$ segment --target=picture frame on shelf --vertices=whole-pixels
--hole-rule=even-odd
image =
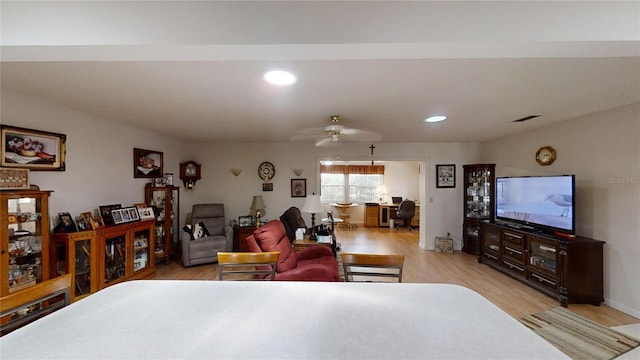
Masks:
[[[291,179],[291,197],[295,198],[296,197],[306,197],[306,179]]]
[[[248,227],[253,226],[253,217],[249,215],[247,216],[239,216],[238,219],[238,226],[241,227]]]
[[[3,144],[0,148],[0,166],[4,167],[29,169],[35,171],[65,171],[66,141],[66,135],[62,134],[7,125],[0,125],[0,140]]]
[[[29,169],[13,168],[0,168],[0,190],[22,190],[30,188],[29,173]]]
[[[62,231],[68,233],[73,232],[77,232],[78,230],[75,223],[73,218],[69,212],[61,212],[63,213],[58,213],[58,217],[60,226]]]
[[[106,226],[113,225],[115,224],[113,220],[112,214],[112,210],[118,209],[122,208],[121,204],[113,204],[111,205],[107,205],[99,206],[100,213],[102,217],[104,225]]]
[[[456,183],[455,179],[456,175],[456,168],[455,164],[446,164],[442,165],[436,165],[436,188],[456,188]]]
[[[89,224],[82,215],[76,217],[75,221],[78,232],[83,231],[91,230],[90,226],[90,222]]]
[[[114,225],[118,225],[123,223],[125,222],[123,218],[122,211],[122,209],[114,209],[112,210],[111,211],[111,215],[112,221]]]
[[[128,212],[129,216],[131,222],[138,221],[140,220],[138,209],[137,207],[133,206],[132,207],[128,207],[123,210],[126,210]]]
[[[160,178],[164,179],[163,164],[163,153],[158,151],[135,148],[133,150],[133,164],[134,178],[149,178],[153,179]]]
[[[95,224],[95,220],[94,220],[91,212],[85,212],[81,213],[81,215],[83,218],[86,224],[86,230],[91,230],[96,229]]]
[[[140,220],[145,220],[154,219],[155,217],[153,208],[149,207],[139,207],[138,210],[140,216]]]

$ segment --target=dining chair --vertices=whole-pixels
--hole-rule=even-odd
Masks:
[[[218,262],[218,268],[219,280],[274,280],[276,268],[280,252],[217,252]]]
[[[402,282],[403,265],[404,261],[404,255],[392,254],[373,254],[351,253],[340,253],[343,265],[345,281],[350,282]]]

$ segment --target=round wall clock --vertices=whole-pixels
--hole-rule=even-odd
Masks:
[[[262,180],[267,181],[273,178],[275,174],[275,168],[273,164],[269,162],[263,162],[259,165],[258,170],[258,172],[259,176]]]
[[[552,164],[555,161],[556,157],[556,153],[555,149],[550,146],[545,146],[540,148],[537,152],[535,157],[537,162],[541,165],[544,166]]]

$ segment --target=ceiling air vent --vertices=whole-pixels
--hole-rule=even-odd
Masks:
[[[542,115],[531,115],[518,119],[512,121],[514,122],[523,122],[540,116]]]

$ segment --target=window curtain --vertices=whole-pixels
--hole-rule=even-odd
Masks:
[[[385,168],[384,165],[321,165],[320,168],[321,173],[344,174],[346,175],[351,174],[378,175],[384,175]]]

